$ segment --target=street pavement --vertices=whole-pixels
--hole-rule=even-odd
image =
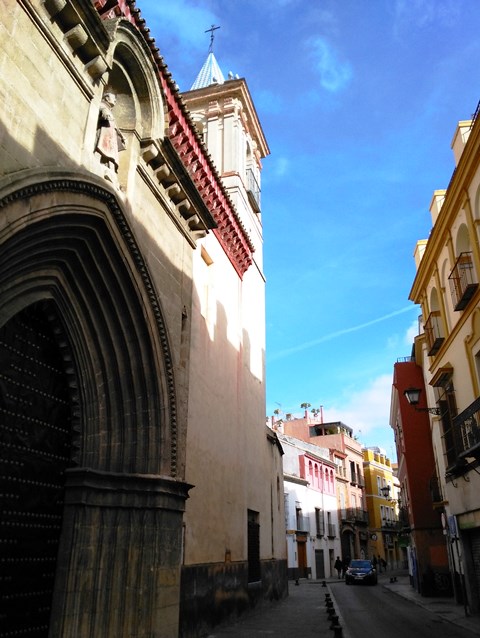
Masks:
[[[334,589],[330,588],[330,584],[339,582],[338,579],[316,580],[300,579],[299,585],[295,585],[295,581],[289,581],[289,596],[281,601],[264,604],[245,614],[234,622],[217,628],[208,634],[207,638],[250,638],[272,636],[276,638],[307,638],[311,636],[318,638],[349,638],[347,630],[342,624],[342,618],[335,605]],[[397,595],[402,596],[440,616],[444,620],[463,628],[465,632],[465,638],[469,636],[480,636],[480,617],[467,616],[463,605],[457,604],[453,598],[422,597],[411,586],[407,571],[389,571],[379,574],[378,586],[386,588]],[[339,617],[335,629],[326,609],[326,594],[330,595]]]

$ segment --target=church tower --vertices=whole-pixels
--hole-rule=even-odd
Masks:
[[[189,360],[188,417],[186,444],[186,481],[191,487],[184,517],[184,547],[181,582],[180,635],[185,638],[197,638],[200,628],[212,627],[265,601],[283,597],[287,591],[287,555],[283,527],[284,515],[282,451],[274,433],[265,425],[265,282],[262,253],[263,243],[260,193],[262,160],[269,151],[246,81],[232,75],[225,79],[210,45],[208,55],[191,89],[180,96],[208,153],[222,191],[222,199],[209,203],[216,189],[210,184],[202,184],[202,165],[192,160],[188,170],[199,174],[199,190],[210,207],[216,226],[197,241],[192,267],[193,300],[191,314],[191,343]]]
[[[262,269],[261,191],[261,179],[262,159],[269,155],[270,151],[257,115],[254,104],[245,79],[229,73],[226,80],[213,53],[213,31],[208,55],[194,83],[189,91],[182,93],[182,97],[191,114],[192,119],[216,167],[242,223],[251,239],[254,247],[254,260],[258,268]]]

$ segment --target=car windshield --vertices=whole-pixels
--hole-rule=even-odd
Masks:
[[[366,560],[352,560],[350,564],[351,569],[352,568],[371,568],[371,564],[370,561]]]

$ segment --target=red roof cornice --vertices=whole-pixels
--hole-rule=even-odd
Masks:
[[[217,227],[213,231],[241,279],[253,260],[254,247],[244,227],[239,218],[209,154],[200,140],[184,103],[153,38],[149,35],[150,31],[135,4],[135,0],[95,0],[95,7],[103,19],[119,17],[125,18],[138,28],[149,47],[158,71],[158,75],[168,109],[168,136],[194,183],[202,199],[214,218]]]

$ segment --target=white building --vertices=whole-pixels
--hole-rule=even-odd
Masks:
[[[336,557],[341,555],[341,547],[337,507],[335,466],[329,457],[329,450],[284,434],[277,433],[284,452],[284,478],[286,531],[289,578],[310,577],[314,579],[328,578],[334,575],[334,564]]]

